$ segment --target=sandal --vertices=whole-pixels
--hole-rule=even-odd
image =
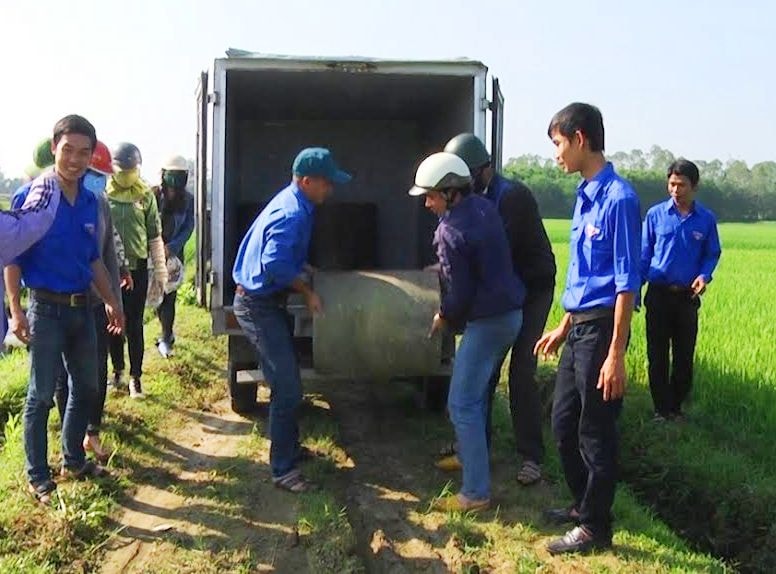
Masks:
[[[296,494],[304,493],[314,489],[314,484],[306,479],[298,469],[292,471],[280,478],[273,478],[273,484],[279,489]]]
[[[517,481],[524,486],[529,486],[541,481],[542,475],[541,466],[535,462],[530,460],[525,460],[522,465],[522,466],[517,475]]]
[[[110,472],[106,469],[93,461],[87,460],[79,470],[75,471],[63,466],[61,473],[61,477],[68,479],[83,480],[89,478],[102,478],[110,476]]]
[[[457,442],[453,441],[445,444],[439,451],[438,456],[442,458],[449,457],[453,456],[457,454]]]
[[[42,504],[47,505],[50,503],[52,495],[56,491],[57,487],[56,483],[49,479],[41,482],[28,484],[28,491],[34,496],[36,500]]]

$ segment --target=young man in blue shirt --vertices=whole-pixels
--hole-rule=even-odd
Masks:
[[[98,221],[98,199],[84,185],[84,177],[97,141],[94,127],[81,116],[67,116],[55,124],[52,141],[56,168],[33,182],[29,195],[34,195],[40,187],[60,190],[62,197],[52,226],[39,242],[16,260],[25,284],[32,291],[28,318],[21,309],[18,281],[6,281],[11,307],[13,330],[22,341],[29,342],[31,373],[24,413],[24,437],[27,473],[30,492],[43,503],[47,503],[57,486],[51,479],[47,455],[48,445],[47,422],[63,357],[72,385],[62,430],[63,461],[62,476],[80,478],[105,475],[105,469],[86,459],[83,443],[92,404],[97,394],[97,343],[90,289],[93,284],[104,301],[110,330],[123,330],[123,317],[112,289],[108,273],[100,259],[97,241]]]
[[[547,511],[547,518],[554,522],[577,524],[565,536],[550,543],[547,550],[552,554],[582,552],[610,547],[612,542],[612,512],[617,477],[618,435],[617,424],[626,382],[625,356],[632,316],[641,286],[639,264],[641,216],[638,197],[628,182],[621,178],[604,156],[604,127],[600,110],[588,104],[574,103],[557,113],[550,123],[548,134],[555,146],[557,164],[568,173],[580,173],[584,180],[578,186],[570,240],[570,259],[565,290],[562,302],[566,312],[559,327],[545,334],[536,344],[535,353],[554,354],[565,343],[558,368],[553,407],[552,426],[566,480],[574,499],[570,508]]]
[[[692,385],[694,353],[698,330],[698,311],[703,295],[721,256],[721,250],[715,215],[695,199],[700,177],[697,165],[681,158],[670,165],[667,173],[669,199],[651,208],[647,214],[643,228],[641,264],[643,282],[650,282],[645,298],[647,342],[650,388],[654,405],[656,421],[683,420],[682,405],[689,394]],[[673,358],[669,374],[669,349]]]
[[[498,212],[491,201],[471,193],[471,177],[467,164],[457,155],[443,152],[431,155],[419,166],[410,196],[425,196],[425,206],[440,218],[434,237],[434,246],[438,257],[441,299],[439,311],[432,321],[431,335],[444,328],[463,335],[455,357],[448,398],[448,409],[456,434],[458,450],[463,472],[463,483],[459,493],[437,500],[434,505],[437,510],[476,511],[489,507],[491,492],[486,426],[491,376],[520,331],[525,288],[513,269],[508,240],[503,226],[498,224]]]
[[[315,205],[322,204],[332,192],[334,184],[343,184],[351,181],[351,176],[338,168],[329,150],[321,148],[308,148],[299,153],[293,164],[293,182],[270,201],[255,220],[240,245],[233,270],[233,277],[236,287],[234,314],[246,336],[257,350],[263,374],[271,389],[269,424],[270,447],[270,462],[274,484],[279,488],[295,493],[306,492],[312,486],[302,475],[297,465],[300,453],[297,411],[302,399],[302,384],[285,303],[291,290],[302,294],[311,313],[317,316],[322,310],[321,300],[304,278],[312,230]]]

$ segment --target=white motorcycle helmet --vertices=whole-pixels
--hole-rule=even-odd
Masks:
[[[415,178],[415,184],[409,191],[410,196],[421,196],[432,190],[441,191],[449,189],[455,189],[468,188],[471,183],[470,171],[465,161],[455,154],[444,152],[440,152],[427,157],[418,167]]]

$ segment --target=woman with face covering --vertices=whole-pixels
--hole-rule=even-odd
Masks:
[[[163,287],[167,280],[167,273],[159,213],[156,200],[151,189],[140,177],[139,171],[142,159],[139,149],[131,143],[121,143],[113,153],[114,173],[107,183],[106,191],[114,224],[124,244],[125,253],[133,283],[124,288],[122,293],[124,310],[126,318],[126,337],[128,346],[130,367],[129,391],[132,398],[143,398],[141,379],[144,351],[143,318],[148,288],[149,276],[148,261],[149,257],[153,268],[153,280]],[[111,337],[110,352],[114,370],[113,383],[116,387],[120,386],[125,368],[124,337]]]
[[[175,257],[184,263],[184,246],[191,236],[195,227],[193,195],[186,190],[189,172],[187,160],[180,156],[174,156],[164,163],[161,185],[154,189],[161,217],[162,237],[167,259]],[[162,357],[169,358],[172,354],[175,341],[174,327],[177,290],[166,292],[157,312],[162,328],[162,337],[157,340],[157,349]]]

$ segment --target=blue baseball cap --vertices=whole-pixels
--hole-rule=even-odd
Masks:
[[[342,184],[350,182],[353,179],[351,175],[339,169],[334,160],[329,150],[324,148],[308,148],[301,151],[297,156],[293,165],[293,174],[300,177],[322,177],[336,184]]]

